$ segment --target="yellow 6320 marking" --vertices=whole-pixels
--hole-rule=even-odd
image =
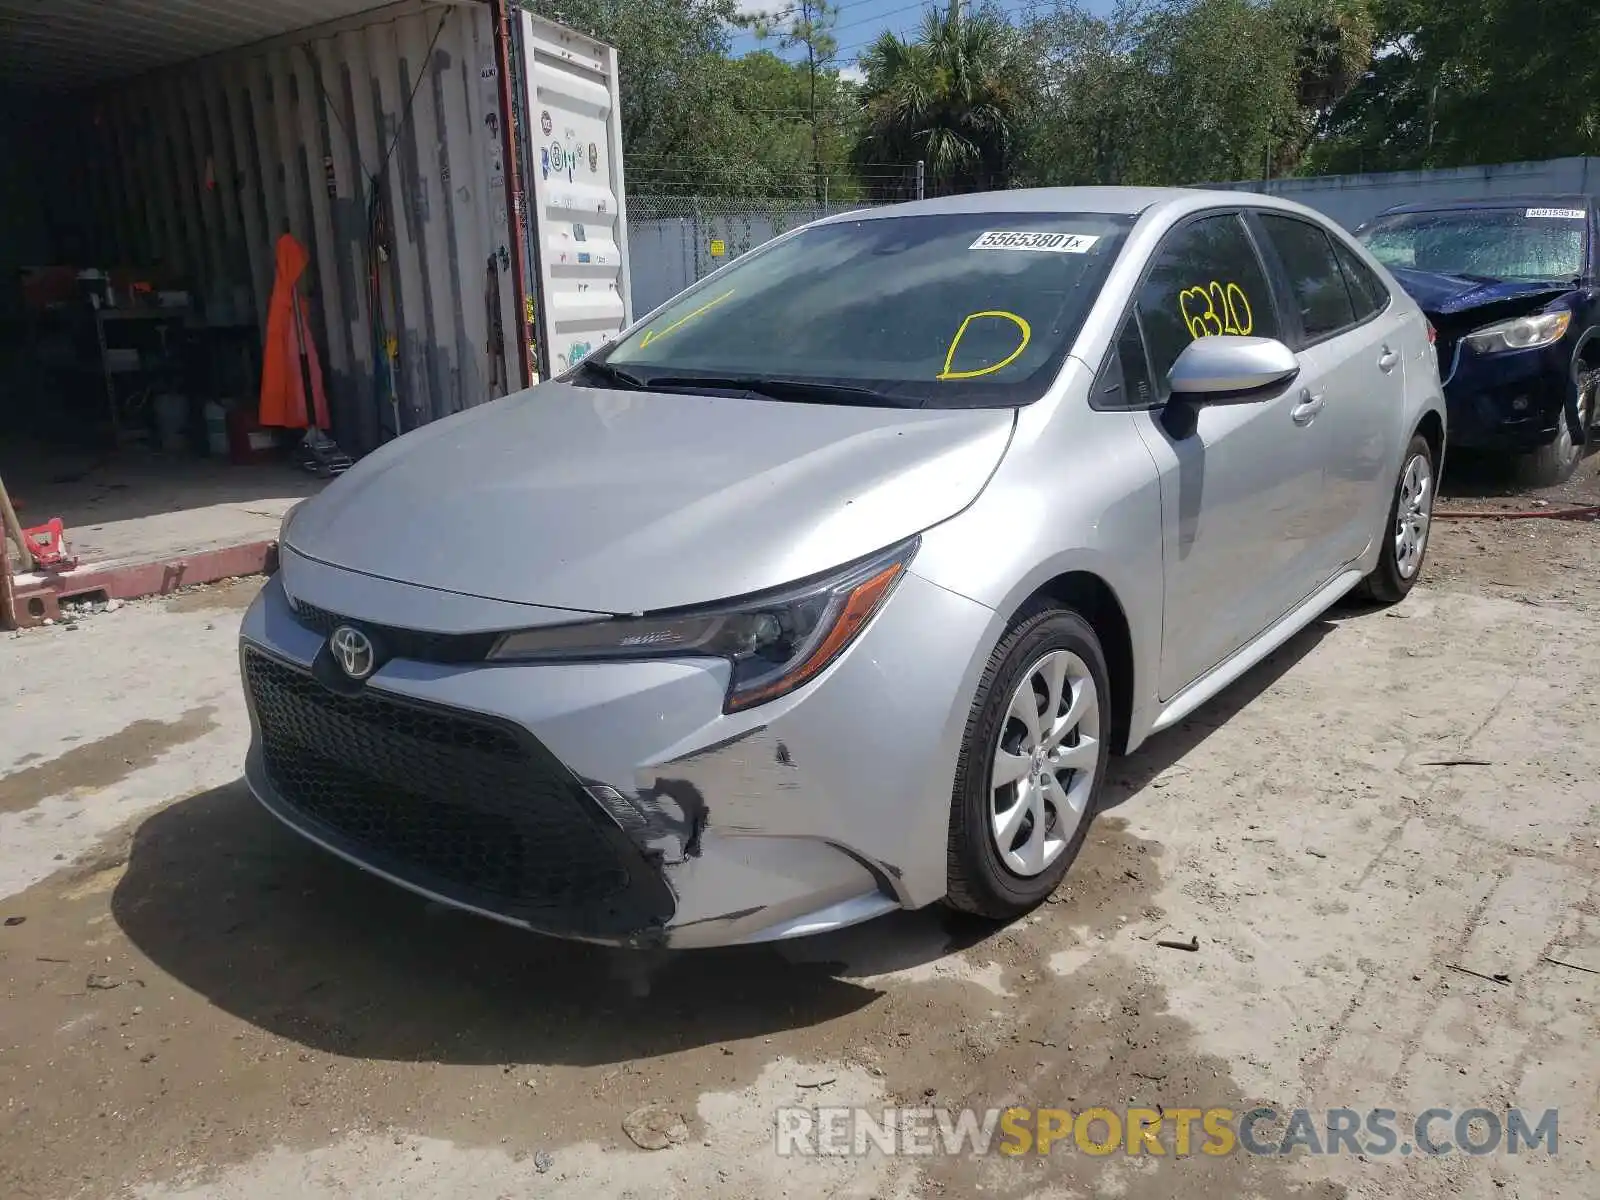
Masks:
[[[1253,312],[1243,289],[1233,282],[1223,283],[1214,280],[1205,285],[1188,288],[1179,293],[1180,314],[1193,339],[1224,334],[1249,335],[1253,329]]]
[[[1028,322],[1019,315],[1003,310],[988,310],[973,313],[965,317],[949,345],[943,369],[936,378],[942,381],[976,378],[1000,371],[1021,356],[1031,340],[1031,328]],[[1016,325],[1022,335],[1019,343],[1012,353],[998,363],[970,371],[955,372],[950,369],[958,347],[972,321],[985,318],[1009,320]]]
[[[640,349],[646,348],[655,341],[668,335],[733,295],[733,288],[660,330],[646,330],[639,343]]]

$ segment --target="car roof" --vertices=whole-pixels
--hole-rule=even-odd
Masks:
[[[1274,208],[1329,220],[1324,214],[1276,197],[1254,192],[1156,187],[1059,187],[1051,188],[1013,189],[961,194],[879,206],[852,211],[827,218],[825,222],[907,216],[992,213],[1051,212],[1138,216],[1160,208],[1198,209],[1218,205]]]
[[[1418,201],[1387,208],[1377,215],[1383,216],[1419,212],[1530,207],[1555,207],[1588,209],[1592,203],[1591,198],[1581,193],[1538,193],[1479,198],[1445,199]]]

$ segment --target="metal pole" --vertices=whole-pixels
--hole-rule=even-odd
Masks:
[[[32,547],[26,537],[2,481],[0,481],[0,555],[5,554],[5,544],[8,537],[16,543],[21,556],[22,570],[31,572],[36,562]]]
[[[18,628],[21,619],[15,609],[15,594],[9,541],[16,540],[19,549],[21,571],[30,571],[35,567],[31,549],[23,532],[4,487],[0,480],[0,630]]]
[[[12,570],[6,536],[0,535],[0,630],[16,629],[20,623],[15,610],[15,595],[12,580]]]
[[[925,199],[925,161],[919,159],[916,163],[915,180],[915,195],[917,200]]]
[[[494,30],[494,50],[499,83],[500,119],[514,303],[514,327],[517,331],[517,356],[522,387],[531,387],[534,371],[532,356],[534,331],[530,322],[523,236],[526,207],[518,165],[511,68],[511,17],[514,7],[510,0],[489,0]]]

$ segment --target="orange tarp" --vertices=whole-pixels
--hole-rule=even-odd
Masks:
[[[268,312],[258,419],[261,425],[306,429],[312,425],[307,389],[314,409],[314,425],[326,431],[330,422],[319,357],[298,283],[310,260],[306,248],[287,232],[279,238],[276,248],[277,272]]]

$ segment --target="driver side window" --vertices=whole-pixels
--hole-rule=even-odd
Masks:
[[[1201,218],[1179,228],[1164,242],[1138,295],[1137,307],[1148,353],[1150,372],[1160,400],[1168,396],[1167,375],[1185,346],[1199,337],[1227,334],[1280,338],[1281,327],[1264,270],[1239,215],[1229,214]]]

